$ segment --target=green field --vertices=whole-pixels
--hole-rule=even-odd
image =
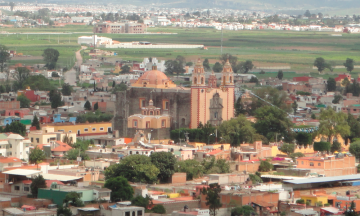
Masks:
[[[342,37],[335,37],[330,35],[334,32],[313,32],[307,31],[303,32],[285,31],[255,30],[251,31],[245,30],[240,31],[223,31],[223,53],[230,53],[237,56],[240,61],[248,60],[252,60],[256,66],[292,66],[288,71],[293,71],[299,74],[307,74],[312,73],[316,74],[316,70],[312,70],[312,65],[316,57],[323,57],[328,61],[332,61],[337,65],[342,65],[346,58],[353,58],[356,63],[360,62],[360,34],[342,34]],[[186,57],[188,61],[193,61],[200,57],[203,58],[209,58],[211,65],[215,63],[221,53],[220,48],[220,44],[221,32],[210,28],[183,28],[165,27],[163,28],[148,28],[148,32],[170,32],[178,34],[161,34],[133,35],[121,34],[117,35],[111,34],[99,34],[99,35],[113,38],[115,40],[127,42],[134,41],[148,41],[154,43],[204,44],[209,50],[195,49],[114,49],[119,55],[113,58],[120,58],[128,60],[141,60],[145,57],[156,57],[160,59],[174,59],[178,55],[182,55]],[[20,34],[5,36],[7,35],[0,35],[0,43],[8,46],[12,49],[16,49],[18,53],[21,52],[25,55],[40,56],[43,50],[49,47],[55,48],[59,50],[60,54],[59,64],[64,65],[74,61],[74,52],[80,48],[77,42],[77,37],[90,34],[92,30],[92,26],[68,26],[61,28],[6,28],[0,29],[0,31],[16,32],[17,33],[36,32],[41,34],[32,35]],[[71,32],[71,35],[50,35],[50,43],[48,32],[55,32],[64,33]],[[42,60],[36,59],[22,62],[29,63],[33,63],[42,62]],[[345,69],[337,69],[332,73],[344,73]],[[355,69],[354,72],[359,73],[360,69]],[[13,60],[12,63],[18,63]]]

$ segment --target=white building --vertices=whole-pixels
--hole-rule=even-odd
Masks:
[[[95,43],[96,44],[107,43],[111,43],[112,45],[112,39],[110,38],[104,37],[100,37],[96,35],[91,35],[93,36],[82,36],[78,37],[78,44],[94,45],[94,41]]]
[[[168,20],[166,16],[152,16],[151,19],[155,25],[159,25],[164,26],[171,25],[171,21],[169,19]]]
[[[29,154],[29,150],[30,140],[26,139],[20,135],[18,134],[10,134],[8,135],[4,133],[3,132],[0,136],[1,141],[0,142],[0,154],[3,156],[8,156],[15,157],[21,159],[28,160]]]

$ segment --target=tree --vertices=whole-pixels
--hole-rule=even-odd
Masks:
[[[201,177],[204,173],[204,169],[200,162],[194,159],[188,159],[190,160],[186,160],[178,161],[175,166],[175,171],[178,172],[185,172],[186,174],[187,180],[192,180],[196,178]]]
[[[140,195],[135,197],[131,200],[131,203],[133,206],[137,206],[142,207],[146,209],[148,209],[152,204],[152,198],[150,196],[146,195],[146,197],[144,197]]]
[[[277,76],[278,79],[281,80],[282,80],[283,76],[283,71],[281,70],[279,70]]]
[[[263,106],[265,107],[258,108],[255,112],[255,116],[257,120],[254,127],[258,133],[264,136],[269,140],[276,140],[276,136],[283,137],[286,142],[293,142],[294,134],[291,129],[293,125],[289,118],[287,117],[287,113],[275,107],[271,106]]]
[[[249,81],[249,83],[258,83],[259,82],[257,78],[258,77],[252,76]]]
[[[30,87],[31,89],[43,91],[51,91],[51,90],[55,91],[55,86],[50,83],[49,79],[48,79],[42,75],[31,75],[33,76],[29,76],[23,81],[22,86],[23,87]]]
[[[284,143],[279,149],[280,151],[286,153],[287,155],[291,155],[289,154],[294,153],[295,146],[294,144],[290,144]]]
[[[272,170],[273,168],[273,163],[272,165],[269,161],[265,160],[267,161],[261,161],[259,168],[259,171],[262,172],[267,172]]]
[[[157,205],[156,205],[150,210],[154,213],[161,214],[166,214],[166,210],[163,205],[159,204]]]
[[[25,136],[26,134],[26,126],[20,122],[18,121],[14,121],[10,124],[7,124],[5,128],[4,127],[3,132],[11,132],[16,134],[20,134],[21,136]]]
[[[243,206],[239,207],[236,207],[231,210],[231,216],[250,216],[255,215],[257,214],[255,210],[250,206],[246,205]]]
[[[36,164],[38,167],[38,164],[42,162],[46,157],[44,152],[39,148],[38,147],[37,145],[33,150],[30,151],[29,158],[29,162],[32,163]]]
[[[254,174],[256,175],[252,174],[249,174],[249,179],[253,182],[251,183],[255,184],[263,182],[261,178],[261,176]]]
[[[332,101],[333,104],[339,104],[340,100],[344,98],[340,95],[336,94],[334,97],[334,99]]]
[[[349,58],[347,58],[344,64],[343,62],[343,64],[345,67],[347,71],[351,73],[351,72],[354,68],[354,60]]]
[[[305,157],[305,155],[304,154],[300,152],[295,152],[297,153],[292,153],[289,155],[293,160],[294,162],[296,158]]]
[[[91,110],[91,105],[89,101],[87,100],[84,105],[84,108],[87,110]]]
[[[30,70],[28,68],[24,67],[17,67],[15,73],[14,72],[13,77],[16,82],[17,89],[22,89],[24,87],[23,85],[25,81],[30,75]]]
[[[174,73],[178,75],[185,72],[184,66],[185,60],[185,58],[181,56],[176,56],[178,57],[174,60],[169,60],[165,62],[166,69],[164,70],[169,74],[174,74]]]
[[[221,190],[221,186],[216,183],[212,184],[210,184],[208,188],[203,188],[202,193],[204,195],[206,195],[206,206],[208,206],[210,211],[210,215],[212,216],[216,216],[216,210],[223,206],[222,205],[219,194],[220,194]]]
[[[323,152],[324,151],[330,151],[331,147],[331,144],[328,142],[314,142],[314,151],[319,151]]]
[[[347,77],[345,77],[342,82],[341,84],[346,87],[347,86],[351,84]]]
[[[17,101],[20,101],[20,108],[29,108],[30,106],[30,101],[31,103],[30,99],[28,99],[25,95],[21,94],[21,95],[17,97]]]
[[[62,96],[61,98],[61,94],[60,92],[56,92],[51,96],[53,97],[50,97],[51,104],[51,108],[56,109],[58,107],[63,105],[63,101],[61,100]]]
[[[90,158],[86,153],[86,152],[81,149],[78,149],[74,148],[67,151],[66,156],[67,159],[70,160],[76,160],[79,155],[80,155],[80,156],[82,160],[82,161],[89,160],[90,160]],[[80,154],[79,152],[80,150]]]
[[[61,206],[60,205],[57,209],[57,216],[72,216],[72,212],[69,208]]]
[[[43,56],[43,60],[47,63],[46,64],[45,66],[50,70],[55,69],[56,65],[56,64],[58,60],[59,55],[60,55],[58,50],[52,48],[48,48],[44,50],[42,56]]]
[[[47,188],[46,182],[42,175],[39,174],[39,175],[32,179],[32,182],[30,186],[31,193],[33,197],[33,198],[37,198],[38,194],[38,189],[41,188]]]
[[[9,50],[5,45],[1,45],[0,43],[0,68],[1,72],[3,72],[5,67],[6,61],[7,63],[10,59],[10,53],[8,52]]]
[[[349,148],[349,152],[355,156],[357,158],[359,158],[360,154],[360,142],[359,140],[351,143]]]
[[[303,132],[299,132],[296,134],[296,138],[297,144],[302,145],[308,145],[312,143],[312,134],[310,133]]]
[[[331,145],[331,149],[330,149],[332,153],[336,152],[334,151],[341,152],[342,148],[340,143],[336,141],[333,141],[333,144]]]
[[[321,109],[320,115],[319,117],[320,123],[319,128],[317,132],[319,135],[326,136],[328,140],[328,142],[330,142],[332,137],[338,135],[338,134],[342,136],[343,137],[350,135],[350,128],[347,122],[347,114],[346,114],[342,112],[337,112],[333,109],[329,107],[326,109]]]
[[[356,211],[355,205],[354,201],[352,201],[350,207],[350,208],[345,211],[345,216],[359,216],[359,215]]]
[[[186,64],[184,65],[191,67],[193,64],[193,62],[186,62]]]
[[[311,119],[316,119],[316,116],[313,112],[311,115]]]
[[[222,139],[225,143],[229,143],[233,146],[237,146],[241,143],[245,142],[247,143],[254,142],[255,140],[256,131],[251,122],[247,120],[245,116],[241,115],[238,116],[238,117],[221,123],[218,128],[218,132],[222,138]]]
[[[171,178],[174,173],[176,161],[177,161],[174,155],[170,152],[154,152],[154,153],[150,155],[150,157],[152,164],[156,166],[159,170],[160,172],[158,176],[159,180],[163,182],[168,182]]]
[[[36,127],[36,130],[40,130],[40,123],[36,115],[35,114],[31,124],[32,127]]]
[[[129,181],[134,182],[153,183],[158,180],[158,176],[160,172],[156,166],[151,163],[151,159],[144,155],[139,155],[135,154],[136,150],[134,150],[134,155],[130,155],[121,160],[119,164],[112,165],[107,168],[104,173],[105,175],[105,180],[114,177],[121,176],[125,177]]]
[[[208,58],[206,58],[203,62],[203,66],[206,71],[210,70],[211,69],[210,66]]]
[[[239,97],[236,102],[234,106],[236,115],[237,116],[241,114],[246,114],[246,109],[245,111],[244,106],[241,101],[241,97]]]
[[[73,90],[71,85],[67,83],[65,83],[62,85],[62,89],[61,91],[62,95],[66,96],[70,96]]]
[[[97,101],[94,105],[94,110],[98,110],[98,103]]]
[[[277,107],[287,112],[288,112],[292,111],[291,106],[284,104],[286,103],[283,102],[288,100],[288,96],[286,92],[272,87],[262,87],[264,88],[260,88],[253,90],[253,93],[259,97],[263,99],[262,101],[260,99],[256,97],[252,97],[251,102],[251,104],[248,109],[249,115],[255,115],[255,111],[259,108],[264,106],[268,106],[268,103],[264,102],[264,100],[272,104]]]
[[[221,72],[223,70],[223,66],[218,62],[216,62],[213,67],[213,71],[216,72]]]
[[[323,70],[328,69],[331,71],[332,71],[332,68],[330,64],[326,63],[325,59],[321,57],[317,57],[319,58],[316,58],[313,65],[318,68],[319,73],[321,73]]]
[[[237,72],[237,69],[236,68],[238,64],[237,63],[237,59],[238,61],[237,57],[232,55],[228,53],[224,54],[222,54],[219,59],[221,60],[222,65],[226,65],[225,64],[228,60],[231,65],[234,72]]]
[[[359,120],[355,119],[354,116],[349,113],[348,116],[347,121],[350,128],[350,135],[346,137],[344,137],[346,143],[350,138],[350,142],[355,141],[354,139],[360,137],[360,124]]]
[[[327,91],[335,91],[336,89],[336,82],[334,78],[328,78],[327,83]]]
[[[73,206],[78,207],[83,207],[84,205],[83,200],[82,202],[80,193],[78,193],[73,191],[68,193],[67,193],[63,201],[63,203],[67,204],[71,203]]]
[[[130,67],[127,65],[125,65],[121,67],[121,74],[125,74],[130,73]]]
[[[112,191],[111,194],[111,201],[114,202],[122,201],[127,200],[131,200],[133,197],[133,193],[134,193],[133,189],[128,182],[126,178],[119,176],[118,177],[107,179],[104,185],[104,187],[109,189]]]
[[[251,60],[248,60],[243,63],[241,63],[240,67],[240,71],[244,73],[247,73],[254,68],[254,66]],[[236,72],[238,71],[233,71]]]
[[[294,112],[294,116],[295,115],[298,107],[296,100],[294,100],[294,102],[292,104],[292,108]]]
[[[112,89],[112,93],[115,94],[116,92],[125,91],[127,90],[127,85],[123,82],[121,82],[121,83],[115,86],[116,87]]]
[[[309,10],[306,10],[306,13],[305,11],[304,16],[310,18],[311,16],[311,14]]]
[[[52,72],[51,77],[60,77],[57,72],[53,71],[55,72]]]
[[[115,81],[113,81],[112,86],[114,88],[116,84]]]
[[[9,4],[11,11],[13,11],[15,6],[16,6],[15,2],[10,2]]]

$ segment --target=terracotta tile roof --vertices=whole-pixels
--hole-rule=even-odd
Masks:
[[[60,181],[56,180],[46,180],[46,184],[47,188],[50,188],[52,183],[55,182],[59,185],[66,185]]]
[[[211,155],[215,155],[223,151],[224,150],[218,149],[216,150],[214,150],[206,154]]]
[[[22,181],[24,185],[25,183],[27,185],[32,183],[32,180],[24,180]]]
[[[14,157],[3,157],[1,158],[0,159],[0,163],[9,163],[18,162],[22,162],[22,160],[18,158]]]
[[[63,152],[70,151],[68,150],[72,149],[72,147],[65,143],[58,141],[56,142],[60,145],[55,148],[50,150],[52,151],[56,151]]]

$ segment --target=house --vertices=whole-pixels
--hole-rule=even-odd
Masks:
[[[342,74],[339,74],[338,77],[334,78],[336,82],[336,85],[343,87],[343,84],[342,83],[345,78],[347,78],[350,83],[351,81],[351,75],[349,74],[345,74],[346,73]]]
[[[76,133],[68,132],[69,131],[66,132],[62,130],[54,131],[54,128],[49,126],[43,126],[40,130],[30,131],[28,135],[29,139],[30,139],[31,145],[35,147],[40,144],[52,144],[56,141],[63,141],[64,137],[67,136],[73,142],[75,142],[77,137]]]
[[[71,134],[76,133],[76,137],[93,138],[103,136],[109,134],[107,133],[112,133],[112,123],[110,122],[104,122],[82,123],[76,123],[67,122],[63,123],[58,123],[46,124],[48,125],[42,127],[51,128],[52,131],[56,132],[69,133]]]
[[[8,156],[15,157],[21,159],[28,160],[30,142],[29,140],[25,138],[18,134],[8,133],[1,133],[0,136],[0,155],[3,156]]]
[[[67,144],[60,141],[56,141],[52,144],[54,147],[55,148],[51,148],[51,153],[52,155],[50,156],[55,157],[61,157],[59,158],[66,156],[67,151],[71,150],[73,148]]]
[[[7,157],[1,156],[0,159],[0,171],[4,171],[5,168],[15,166],[21,166],[21,165],[23,161],[21,159],[14,157]]]

